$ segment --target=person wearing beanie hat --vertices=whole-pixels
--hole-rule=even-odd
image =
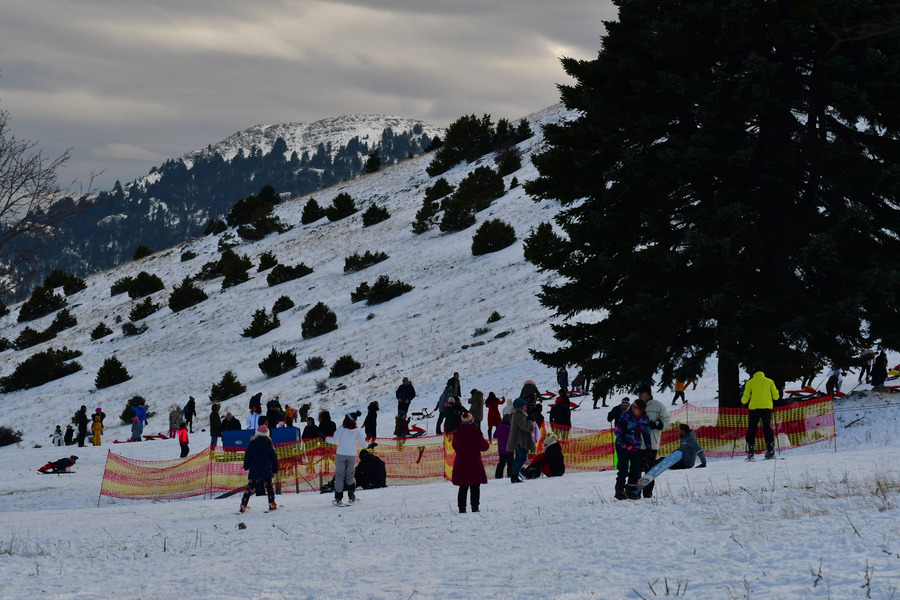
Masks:
[[[278,458],[267,426],[260,425],[251,438],[244,455],[243,467],[248,473],[248,481],[247,488],[242,497],[239,511],[242,513],[247,511],[250,497],[257,489],[261,483],[268,495],[269,510],[277,510],[278,507],[275,502],[275,493],[273,483],[273,477],[279,472]]]
[[[333,502],[336,506],[343,506],[343,492],[346,486],[348,493],[349,502],[353,503],[357,501],[355,493],[355,470],[358,448],[373,448],[375,443],[367,444],[364,431],[356,426],[356,420],[361,415],[361,411],[354,411],[346,415],[341,426],[337,428],[333,436],[326,437],[326,443],[336,445],[334,487],[335,498]]]
[[[481,454],[490,448],[490,443],[483,436],[480,430],[475,427],[475,419],[471,413],[465,412],[461,414],[461,425],[453,434],[451,442],[455,455],[451,479],[453,484],[459,486],[458,497],[458,507],[460,513],[466,513],[467,496],[470,496],[472,512],[479,512],[480,500],[480,484],[486,484],[487,480]]]
[[[75,441],[73,440],[74,434],[74,429],[70,423],[67,427],[63,437],[65,446],[74,445]]]
[[[561,445],[554,434],[550,433],[544,438],[544,451],[534,456],[533,460],[529,466],[522,469],[522,475],[529,479],[537,478],[542,474],[548,477],[555,477],[562,476],[565,472],[565,463]]]
[[[444,422],[444,434],[449,434],[455,431],[460,425],[463,409],[458,397],[451,396],[441,412]]]
[[[103,423],[103,414],[100,408],[97,408],[94,415],[92,415],[92,423],[91,428],[92,434],[92,444],[95,446],[100,446],[102,433],[104,429]]]
[[[535,423],[527,417],[525,410],[525,400],[520,397],[513,402],[513,410],[510,421],[510,431],[507,443],[507,451],[514,454],[513,462],[510,471],[510,479],[512,483],[518,483],[522,481],[520,473],[529,452],[534,452],[536,448],[536,443],[532,435],[535,430]]]
[[[136,416],[132,419],[131,434],[131,440],[139,443],[142,439],[142,435],[143,425],[141,422],[140,417]]]
[[[638,398],[646,402],[646,414],[650,427],[650,445],[644,444],[642,450],[642,470],[645,474],[658,462],[656,457],[660,446],[662,431],[669,427],[671,418],[667,408],[664,403],[653,398],[650,384],[643,384],[638,387]],[[655,481],[642,488],[643,497],[648,498],[652,497]]]
[[[622,412],[615,424],[615,447],[617,462],[617,473],[615,485],[615,496],[616,500],[635,499],[639,498],[639,493],[636,493],[636,484],[641,474],[642,462],[641,443],[646,447],[650,445],[650,424],[646,414],[647,402],[639,396],[630,407]]]

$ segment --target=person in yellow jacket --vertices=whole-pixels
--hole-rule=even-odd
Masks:
[[[96,412],[92,417],[92,423],[91,430],[93,435],[92,438],[92,442],[94,446],[101,446],[101,436],[104,428],[102,423],[102,419],[99,412]],[[97,409],[98,411],[101,409]]]
[[[755,369],[751,378],[747,382],[740,402],[749,408],[748,426],[746,437],[748,460],[753,460],[755,452],[755,439],[757,427],[761,420],[767,447],[765,458],[770,459],[775,456],[773,431],[771,425],[771,415],[774,403],[780,396],[773,380],[767,378],[761,370]]]

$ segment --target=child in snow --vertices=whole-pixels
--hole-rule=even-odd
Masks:
[[[132,425],[131,432],[132,430],[131,440],[139,443],[142,439],[142,435],[143,425],[139,417],[135,416],[132,421]]]
[[[377,415],[379,408],[379,403],[376,401],[372,401],[368,406],[367,416],[364,421],[363,426],[365,432],[366,438],[369,443],[374,442],[377,435]]]
[[[240,513],[247,512],[249,500],[256,489],[259,482],[263,482],[268,498],[270,510],[276,510],[275,495],[272,479],[279,469],[277,455],[267,427],[263,425],[258,428],[251,438],[246,450],[243,463],[243,469],[248,471],[248,482],[247,489],[241,498]]]
[[[101,436],[104,428],[102,422],[102,413],[100,408],[97,408],[94,415],[92,415],[92,421],[91,430],[93,435],[92,438],[92,444],[95,446],[101,446]]]
[[[503,478],[504,468],[505,466],[507,476],[511,476],[511,471],[514,454],[507,450],[507,446],[510,430],[509,420],[511,416],[505,415],[500,424],[496,426],[493,438],[497,440],[498,460],[495,472],[495,479],[499,479]]]
[[[360,410],[350,413],[345,416],[341,426],[335,431],[334,435],[326,438],[326,442],[337,446],[335,459],[336,463],[335,472],[334,504],[338,506],[343,505],[343,489],[347,488],[350,504],[356,501],[354,476],[358,449],[367,447],[365,433],[357,427],[356,420],[361,414]],[[374,443],[368,447],[374,447]]]
[[[63,446],[63,433],[60,425],[57,425],[55,431],[50,435],[52,445],[57,446]]]
[[[189,439],[187,425],[185,421],[180,421],[176,436],[180,445],[181,450],[180,457],[183,458],[187,457],[189,453]]]
[[[618,467],[615,488],[615,499],[638,499],[636,484],[641,474],[642,462],[641,443],[646,448],[650,448],[650,424],[646,412],[646,401],[639,397],[631,405],[630,410],[623,411],[616,421],[615,432],[615,445]]]

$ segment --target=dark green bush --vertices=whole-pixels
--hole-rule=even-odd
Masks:
[[[129,276],[121,278],[114,282],[111,287],[111,296],[115,296],[126,292],[129,290],[134,278]]]
[[[365,282],[359,285],[355,291],[351,293],[351,302],[357,302],[365,299],[368,305],[380,304],[403,294],[414,289],[414,287],[401,281],[391,281],[387,275],[382,275],[377,278],[371,287]]]
[[[273,313],[270,319],[264,309],[257,309],[254,314],[250,325],[243,330],[242,337],[256,338],[280,326],[280,322],[277,315]]]
[[[361,282],[354,292],[351,292],[351,302],[354,303],[362,301],[367,300],[371,290],[369,284],[366,282]]]
[[[14,430],[6,426],[0,426],[0,447],[8,446],[13,444],[17,444],[21,442],[23,433],[21,430]]]
[[[319,220],[326,216],[325,210],[322,208],[314,198],[310,198],[304,206],[301,218],[301,224],[309,224]]]
[[[59,287],[63,287],[64,295],[70,296],[86,288],[87,286],[84,280],[76,276],[67,273],[59,269],[53,269],[49,275],[45,278],[43,286],[48,289],[55,289]]]
[[[263,360],[259,364],[260,370],[268,377],[274,377],[280,375],[297,367],[298,363],[295,353],[291,350],[280,352],[273,347],[271,353]]]
[[[130,298],[135,299],[144,297],[161,290],[165,287],[163,281],[156,275],[141,271],[133,280],[130,284],[128,290],[128,294]]]
[[[523,251],[525,260],[539,266],[539,271],[556,270],[565,263],[568,257],[559,250],[562,240],[553,230],[549,222],[543,222],[535,229],[531,230],[529,234],[523,241]]]
[[[489,316],[487,320],[487,324],[493,323],[502,319],[504,315],[500,315],[497,311],[493,311]]]
[[[331,205],[325,209],[325,215],[331,222],[335,222],[356,213],[358,209],[356,207],[353,199],[348,193],[339,193],[333,200]]]
[[[252,266],[252,262],[247,255],[240,256],[230,248],[225,247],[222,251],[218,260],[207,262],[202,266],[200,271],[195,277],[195,279],[207,281],[225,275],[226,271],[232,273],[231,278],[240,278],[242,273],[246,273]]]
[[[198,256],[195,252],[189,250],[182,253],[180,259],[181,257],[181,262],[186,262],[192,260]]]
[[[24,302],[21,307],[19,312],[18,319],[19,323],[30,321],[42,317],[62,308],[66,305],[65,299],[51,290],[43,286],[38,286],[33,291],[29,299]]]
[[[498,219],[484,221],[479,227],[473,237],[472,244],[472,251],[473,255],[477,256],[498,251],[511,245],[517,240],[514,228],[510,225]]]
[[[475,212],[479,212],[489,207],[494,199],[503,196],[505,189],[502,177],[497,172],[486,166],[481,166],[469,173],[460,183],[452,197],[463,202],[472,207]]]
[[[116,356],[111,356],[104,361],[95,378],[95,384],[98,389],[106,388],[129,380],[131,377],[124,365],[119,360]]]
[[[246,386],[239,381],[234,371],[228,370],[224,374],[220,382],[212,385],[209,397],[212,402],[217,402],[226,400],[242,394],[246,391]]]
[[[0,338],[0,352],[7,350],[13,347],[12,343],[7,339],[9,338],[1,337]]]
[[[238,226],[237,231],[238,235],[243,239],[249,241],[257,241],[272,233],[284,233],[291,228],[282,223],[277,215],[266,215],[255,220],[248,224]]]
[[[261,272],[272,268],[278,264],[278,260],[275,254],[270,251],[266,251],[260,255],[259,262],[258,271]]]
[[[447,128],[445,138],[442,145],[433,158],[427,169],[427,173],[433,177],[445,172],[463,160],[470,162],[491,151],[494,131],[490,116],[485,114],[480,120],[474,114],[461,117]]]
[[[0,301],[0,317],[7,315],[10,311],[7,305],[1,300]]]
[[[444,212],[439,225],[439,229],[446,233],[461,231],[475,224],[476,220],[475,211],[472,205],[460,199],[451,196],[445,203]]]
[[[437,212],[437,208],[436,203],[425,199],[422,206],[417,212],[412,227],[412,232],[418,235],[429,231],[435,223],[435,216]]]
[[[124,323],[123,323],[121,328],[124,336],[128,337],[133,336],[140,335],[148,330],[148,324],[143,324],[139,326],[135,325],[133,322],[129,321]]]
[[[204,236],[213,235],[217,235],[227,230],[227,226],[225,222],[220,219],[211,219],[205,229],[203,234]]]
[[[433,185],[426,187],[425,194],[425,201],[434,202],[452,193],[455,188],[444,178],[442,177],[437,179]]]
[[[363,226],[368,227],[384,221],[390,218],[390,214],[388,210],[373,203],[362,215]]]
[[[68,309],[62,309],[57,314],[49,327],[49,329],[57,333],[66,329],[72,328],[77,325],[77,320],[75,316],[71,314]]]
[[[18,350],[23,350],[53,339],[56,337],[56,333],[51,327],[43,331],[38,331],[28,326],[26,326],[19,334],[13,342],[13,346]]]
[[[91,333],[91,340],[97,340],[107,336],[113,333],[113,332],[105,323],[101,322]]]
[[[521,152],[517,148],[513,147],[496,155],[494,160],[497,166],[498,174],[502,177],[510,174],[522,168]]]
[[[247,225],[257,220],[267,216],[274,210],[275,203],[254,195],[251,195],[235,203],[225,218],[226,223],[231,227],[235,227],[241,225]]]
[[[152,255],[153,251],[149,247],[145,245],[139,245],[135,250],[133,256],[133,260],[137,261],[141,259]]]
[[[280,265],[276,265],[267,276],[267,282],[270,287],[303,277],[313,272],[313,269],[302,263],[294,266]]]
[[[344,355],[338,358],[332,366],[330,373],[330,378],[337,378],[348,374],[361,368],[361,364],[354,360],[352,355]]]
[[[81,352],[68,349],[64,347],[60,350],[49,349],[33,355],[18,365],[11,375],[0,378],[0,387],[4,393],[37,387],[51,381],[58,379],[82,369],[81,365],[71,359],[81,356]]]
[[[322,369],[325,365],[324,359],[320,356],[314,356],[306,359],[305,362],[305,368],[306,372],[310,372]]]
[[[312,308],[307,313],[302,323],[302,338],[307,339],[325,334],[338,329],[336,314],[323,302],[319,302]]]
[[[129,314],[129,319],[132,321],[139,321],[158,311],[162,306],[153,302],[151,298],[148,297],[133,306]]]
[[[381,252],[372,253],[367,251],[362,255],[354,254],[345,258],[344,273],[350,273],[357,272],[378,263],[388,259],[388,254]]]
[[[177,285],[173,287],[173,291],[169,298],[168,305],[173,312],[178,312],[200,303],[208,298],[208,295],[201,289],[195,286],[193,280],[189,277],[185,277],[181,285]]]
[[[276,314],[286,311],[294,307],[295,303],[287,296],[283,295],[276,300],[271,311]]]

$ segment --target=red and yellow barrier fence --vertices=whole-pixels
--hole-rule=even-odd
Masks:
[[[206,450],[184,459],[148,462],[130,459],[109,452],[100,494],[123,499],[176,499],[204,495],[211,496],[246,486],[246,472],[242,469],[243,449],[231,448]],[[409,485],[435,482],[450,478],[454,456],[450,436],[378,439],[378,447],[371,451],[385,462],[388,485]],[[724,457],[744,454],[748,412],[741,409],[704,408],[686,404],[671,412],[671,426],[662,432],[660,456],[679,448],[678,422],[692,426],[707,457]],[[316,439],[275,444],[280,468],[275,482],[282,494],[317,490],[334,476],[334,448]],[[773,412],[773,423],[778,447],[782,450],[832,439],[836,436],[833,401],[831,396],[777,408]],[[598,431],[572,427],[569,431],[555,427],[565,458],[567,473],[613,469],[614,437],[611,429]],[[496,441],[482,457],[490,478],[498,459]],[[762,440],[762,430],[756,436]]]

